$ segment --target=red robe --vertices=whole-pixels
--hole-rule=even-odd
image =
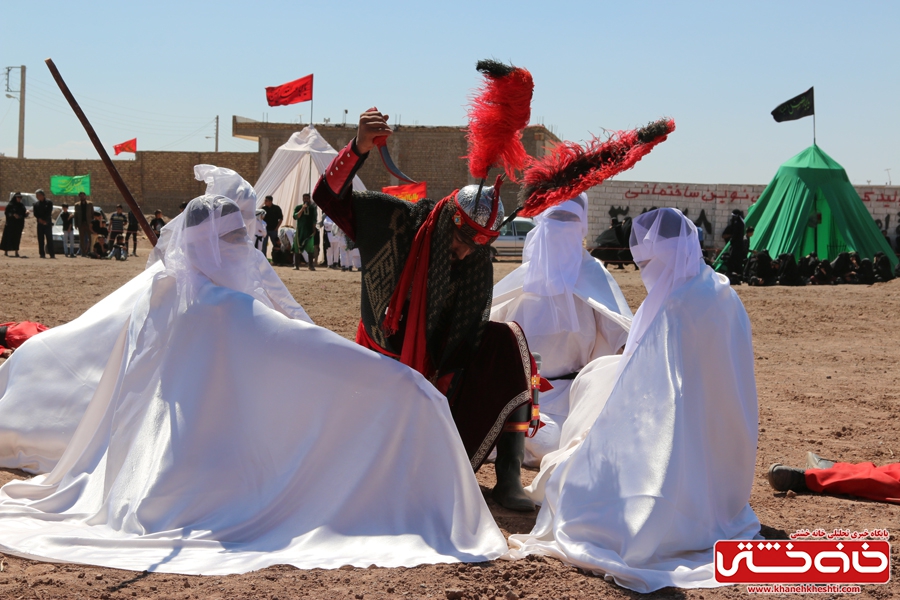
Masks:
[[[839,462],[829,469],[807,469],[805,475],[807,488],[814,492],[830,494],[845,494],[882,502],[900,504],[900,462],[877,467],[871,462],[855,464]]]
[[[0,350],[10,349],[15,350],[30,338],[39,333],[48,329],[44,324],[28,321],[18,322],[0,323]]]

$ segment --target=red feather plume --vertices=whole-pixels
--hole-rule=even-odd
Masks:
[[[582,192],[621,172],[631,168],[658,144],[665,140],[676,127],[673,119],[661,119],[639,129],[616,133],[604,142],[594,137],[585,147],[571,142],[563,142],[555,146],[549,155],[532,163],[523,175],[523,183],[519,196],[518,216],[532,217],[555,205],[575,197]]]
[[[516,181],[515,170],[523,170],[529,158],[521,142],[521,132],[530,122],[531,102],[534,86],[531,74],[523,68],[512,67],[495,61],[479,61],[477,67],[485,76],[485,82],[471,102],[468,112],[469,124],[467,136],[469,170],[472,176],[479,179],[486,178],[491,166],[501,166],[512,181]]]

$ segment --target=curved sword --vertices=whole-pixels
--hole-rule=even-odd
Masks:
[[[396,166],[392,159],[386,146],[387,136],[379,136],[373,140],[384,165],[388,172],[400,180],[410,183],[419,183],[407,176]],[[377,111],[377,108],[373,107],[366,112]]]

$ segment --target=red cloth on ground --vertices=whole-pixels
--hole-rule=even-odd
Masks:
[[[900,504],[900,463],[889,464],[877,467],[871,462],[855,464],[839,462],[829,469],[807,469],[805,477],[807,487],[814,492],[833,494],[845,494],[877,501]]]
[[[27,321],[16,323],[17,322],[0,323],[0,328],[6,328],[5,340],[0,337],[0,349],[11,349],[15,350],[30,338],[39,333],[48,329],[48,327],[40,323]]]

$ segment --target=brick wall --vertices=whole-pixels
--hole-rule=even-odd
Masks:
[[[767,186],[761,185],[656,183],[610,180],[588,192],[590,203],[588,245],[608,226],[613,215],[629,216],[634,217],[653,208],[666,207],[678,208],[696,223],[705,218],[712,233],[706,235],[706,245],[716,247],[724,245],[721,236],[733,209],[738,208],[746,212]],[[881,230],[887,230],[892,242],[900,232],[900,186],[853,186]]]
[[[147,215],[160,208],[166,216],[176,215],[180,204],[205,192],[205,184],[194,180],[193,165],[206,163],[233,169],[253,183],[258,177],[258,153],[138,152],[134,161],[116,160],[115,165],[135,199]],[[124,201],[101,160],[37,159],[23,159],[0,157],[0,196],[5,201],[11,191],[33,192],[41,187],[56,204],[75,199],[49,195],[51,175],[91,175],[91,200],[97,205],[107,210]]]

